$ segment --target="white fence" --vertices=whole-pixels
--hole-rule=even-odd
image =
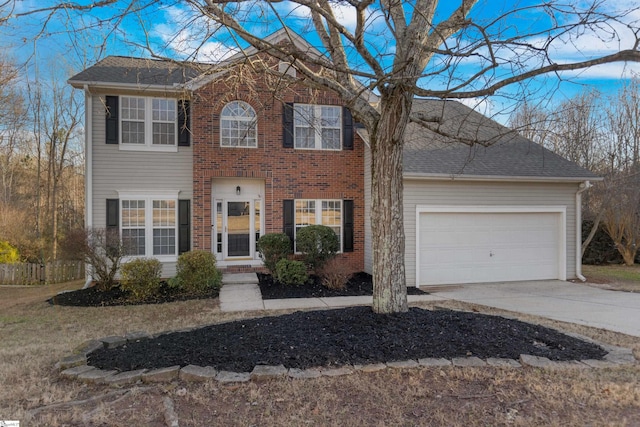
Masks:
[[[0,285],[27,285],[50,284],[82,279],[85,277],[84,264],[82,261],[57,261],[44,264],[27,263],[5,264],[0,264]]]

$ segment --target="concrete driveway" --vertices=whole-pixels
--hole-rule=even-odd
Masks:
[[[554,280],[552,281],[536,281],[501,283],[459,285],[431,290],[422,288],[435,296],[512,311],[535,315],[557,320],[600,328],[640,337],[640,294],[606,290],[579,284]]]

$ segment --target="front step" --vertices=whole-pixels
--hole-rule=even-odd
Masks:
[[[230,266],[218,266],[219,270],[224,274],[228,273],[232,274],[241,273],[254,273],[258,272],[262,273],[266,273],[268,271],[262,265],[258,266],[246,265],[232,265]]]
[[[232,273],[223,271],[222,282],[223,285],[242,284],[258,284],[259,282],[256,272],[248,273]]]

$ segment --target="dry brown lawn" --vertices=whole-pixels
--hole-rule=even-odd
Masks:
[[[221,314],[216,299],[143,306],[92,308],[57,307],[48,305],[44,299],[62,289],[82,286],[77,283],[36,288],[0,288],[0,419],[23,420],[22,425],[53,426],[166,426],[173,413],[180,426],[326,426],[425,426],[547,425],[554,426],[640,426],[640,365],[603,369],[544,370],[540,369],[454,368],[387,370],[374,373],[358,373],[342,377],[307,380],[278,379],[260,383],[221,385],[215,382],[200,384],[176,382],[157,385],[140,385],[119,389],[106,386],[90,386],[62,379],[54,369],[54,364],[85,340],[136,331],[157,332],[254,316],[260,313]],[[527,316],[516,316],[524,320],[582,334],[603,342],[632,348],[640,359],[640,339],[605,331]],[[439,306],[499,314],[504,312],[453,302],[439,302]]]

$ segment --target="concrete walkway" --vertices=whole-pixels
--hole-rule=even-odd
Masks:
[[[219,299],[220,303],[221,311],[240,311],[263,310],[262,297],[258,284],[259,282],[256,273],[241,273],[237,274],[223,274],[222,281],[223,285],[220,291]]]
[[[323,308],[334,308],[364,305],[371,305],[373,300],[372,296],[357,296],[314,298],[298,298],[284,299],[262,300],[256,273],[243,273],[241,274],[223,274],[223,285],[219,296],[221,311],[229,312],[236,311],[267,310],[294,309]],[[444,298],[432,295],[409,295],[408,302],[443,300]]]
[[[556,281],[530,281],[526,282],[494,283],[453,286],[432,292],[435,296],[517,312],[624,333],[630,335],[640,337],[640,294],[607,290],[570,282]]]

